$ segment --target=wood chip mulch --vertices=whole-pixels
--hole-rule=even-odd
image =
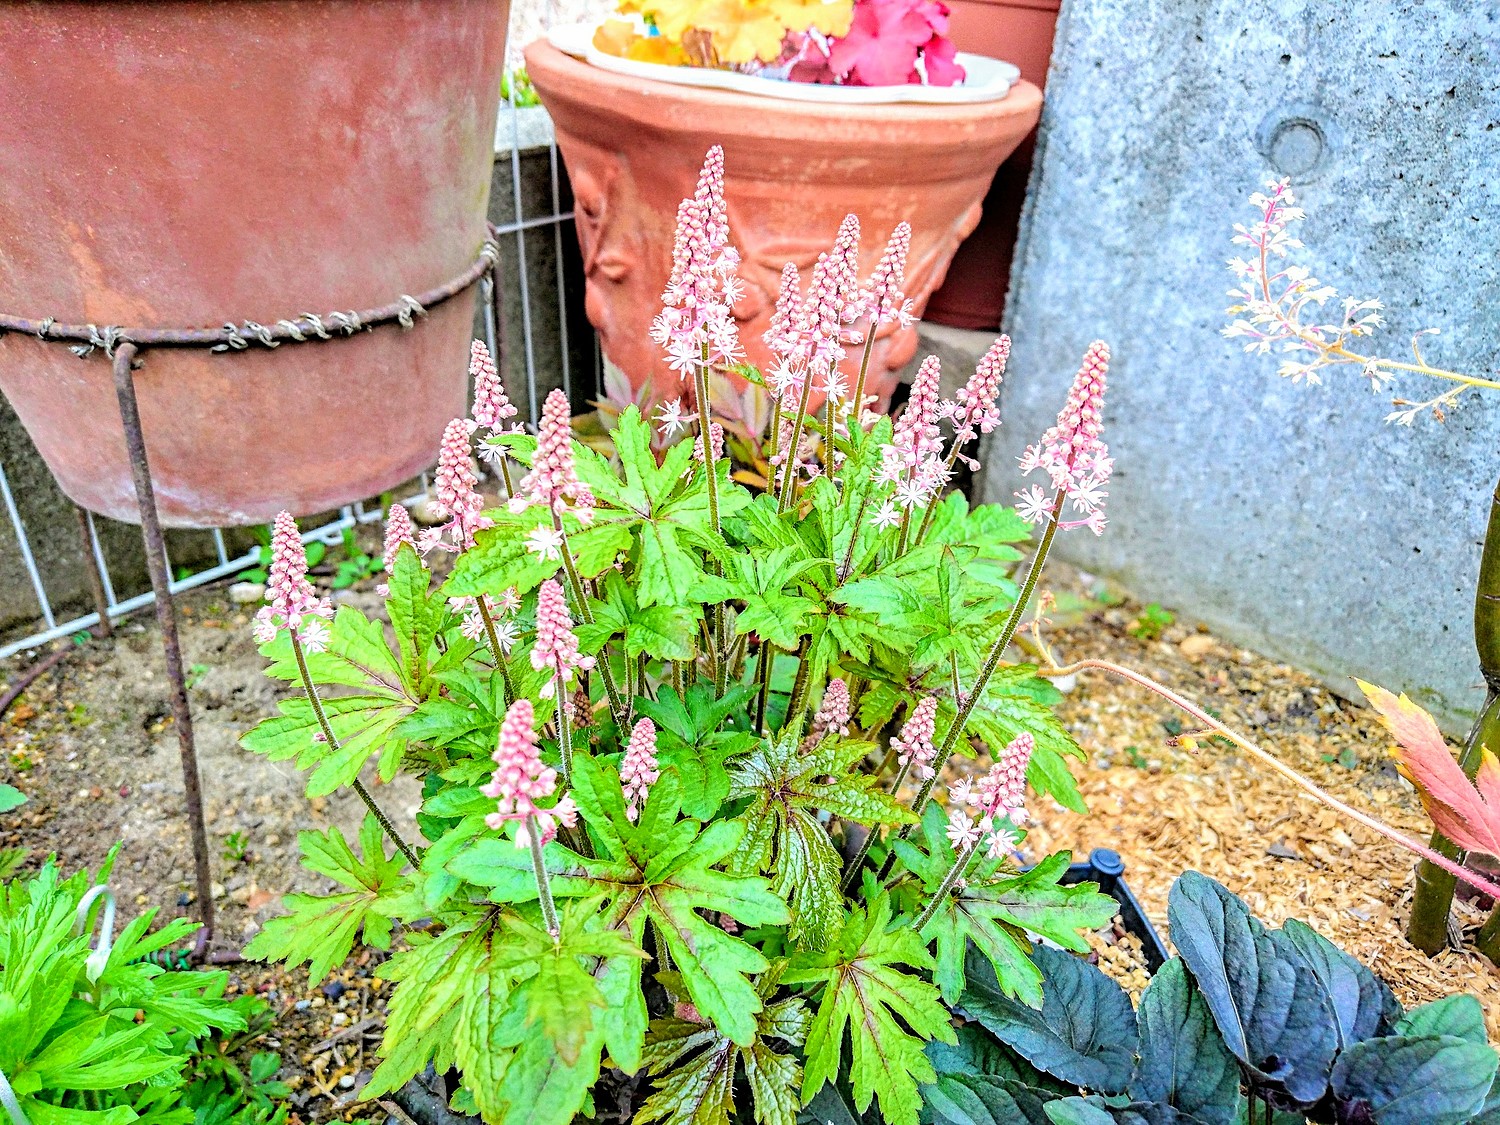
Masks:
[[[1059,714],[1090,757],[1074,769],[1091,812],[1086,818],[1044,800],[1023,848],[1035,856],[1070,847],[1079,858],[1098,845],[1117,850],[1126,862],[1126,879],[1164,939],[1168,889],[1185,868],[1211,875],[1242,897],[1269,927],[1298,917],[1373,968],[1408,1006],[1464,990],[1481,1000],[1492,1037],[1500,1036],[1500,969],[1471,949],[1450,949],[1430,959],[1403,938],[1416,868],[1412,854],[1328,808],[1221,740],[1192,739],[1191,721],[1150,692],[1100,673],[1084,672],[1067,690]],[[1425,842],[1432,828],[1410,785],[1396,771],[1389,755],[1391,740],[1369,709],[1342,699],[1306,675],[1225,643],[1203,631],[1176,622],[1150,641],[1129,634],[1141,607],[1125,603],[1111,608],[1093,607],[1044,634],[1060,662],[1097,657],[1130,666],[1169,685],[1342,800]],[[1487,914],[1476,904],[1458,900],[1453,913],[1467,944]]]

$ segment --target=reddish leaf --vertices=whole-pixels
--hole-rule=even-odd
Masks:
[[[1405,774],[1412,780],[1437,830],[1465,850],[1500,856],[1500,762],[1485,748],[1477,779],[1471,782],[1455,759],[1430,715],[1404,695],[1398,696],[1382,688],[1356,681],[1401,748],[1394,753]]]

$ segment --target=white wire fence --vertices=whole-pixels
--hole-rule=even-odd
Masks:
[[[582,313],[583,281],[577,250],[570,190],[544,109],[517,105],[514,84],[498,118],[490,216],[501,249],[499,317],[486,279],[479,293],[475,332],[490,339],[513,401],[534,426],[547,392],[560,386],[579,410],[600,385],[601,353]],[[101,621],[88,572],[90,562],[99,578],[98,600],[111,621],[148,606],[155,600],[139,555],[139,531],[78,510],[49,484],[16,494],[12,479],[39,479],[39,459],[29,443],[14,439],[0,444],[0,497],[12,535],[0,533],[0,660],[91,629]],[[214,528],[199,532],[173,532],[169,538],[189,558],[170,568],[174,595],[259,566],[261,549],[242,532]],[[380,521],[384,510],[375,498],[349,505],[303,534],[304,541],[339,546],[348,530]],[[426,474],[397,499],[411,505],[426,497]],[[0,416],[0,425],[19,426],[13,417]],[[7,454],[13,469],[25,469],[23,476],[7,472]],[[9,604],[28,593],[33,604]],[[64,530],[77,521],[77,533]]]

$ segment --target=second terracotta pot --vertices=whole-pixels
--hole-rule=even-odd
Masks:
[[[854,212],[863,222],[862,272],[868,274],[892,229],[904,218],[914,229],[906,286],[919,314],[962,241],[979,221],[980,204],[996,168],[1034,127],[1040,112],[1041,92],[1023,80],[1002,101],[964,105],[818,105],[637,79],[595,68],[540,41],[525,51],[529,73],[554,122],[575,195],[577,223],[587,279],[587,311],[607,358],[624,370],[636,387],[652,382],[659,397],[675,397],[683,386],[647,333],[670,270],[674,219],[679,201],[692,192],[705,152],[715,142],[725,148],[727,209],[747,294],[734,311],[750,361],[764,366],[769,358],[761,340],[773,309],[782,265],[791,260],[806,272],[831,243],[844,214]],[[889,331],[878,340],[868,384],[885,401],[917,346],[915,329]]]
[[[1000,324],[1009,287],[1011,267],[1035,146],[1034,131],[1001,166],[983,203],[984,213],[978,228],[956,254],[945,283],[931,298],[927,319],[960,328],[994,330]],[[949,35],[960,50],[996,57],[1020,67],[1023,78],[1044,90],[1061,0],[946,0],[950,8]]]

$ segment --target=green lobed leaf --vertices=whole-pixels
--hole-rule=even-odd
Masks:
[[[802,1093],[804,1103],[841,1072],[846,1031],[851,1041],[849,1075],[856,1108],[863,1114],[877,1097],[882,1118],[893,1125],[916,1125],[921,1102],[918,1087],[937,1078],[922,1048],[925,1040],[957,1041],[936,987],[896,966],[929,971],[933,961],[920,939],[903,923],[892,929],[890,896],[881,892],[868,908],[852,907],[838,935],[825,950],[798,953],[791,959],[783,983],[816,986],[822,997],[809,1030]]]
[[[842,921],[844,910],[839,885],[843,861],[817,814],[824,810],[852,822],[867,825],[889,825],[913,822],[915,818],[899,801],[875,787],[873,776],[852,767],[874,748],[868,743],[827,738],[806,751],[793,739],[764,739],[753,751],[737,760],[731,772],[731,799],[750,801],[737,819],[745,828],[745,841],[731,861],[731,870],[749,873],[771,872],[774,890],[788,899],[794,917],[789,937],[800,947],[820,949]]]
[[[1028,932],[1083,954],[1089,948],[1079,931],[1093,930],[1109,923],[1119,908],[1114,899],[1099,892],[1095,883],[1061,884],[1072,858],[1066,851],[1048,857],[1025,873],[1004,872],[1004,860],[976,859],[960,887],[949,893],[923,929],[923,936],[936,942],[937,967],[933,976],[948,1004],[956,1003],[965,987],[965,963],[970,943],[987,959],[1002,993],[1035,1008],[1042,1005],[1041,972],[1031,958]],[[908,870],[918,875],[927,896],[936,892],[957,857],[945,831],[947,817],[934,802],[924,812],[921,830],[925,851],[910,841],[897,841],[892,845]]]
[[[324,896],[292,894],[282,899],[290,914],[270,919],[244,948],[247,960],[277,960],[292,965],[308,962],[310,980],[315,983],[348,957],[361,930],[366,944],[388,949],[394,904],[411,889],[410,880],[401,874],[404,861],[398,852],[387,858],[383,833],[373,814],[368,814],[361,828],[359,839],[364,858],[355,855],[336,825],[324,833],[313,830],[298,833],[304,866],[334,880],[349,890]]]

